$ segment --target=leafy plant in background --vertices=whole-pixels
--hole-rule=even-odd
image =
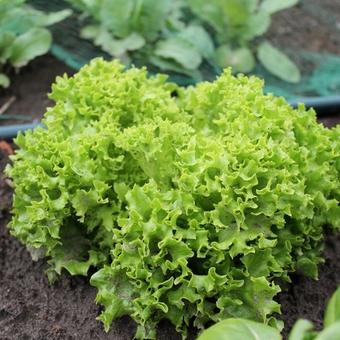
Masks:
[[[214,0],[210,1],[200,0],[96,0],[91,2],[84,0],[68,0],[71,4],[84,13],[91,23],[85,26],[81,32],[82,37],[91,39],[106,52],[128,64],[132,62],[140,65],[151,64],[164,71],[171,71],[184,74],[191,77],[196,81],[202,78],[201,71],[209,64],[213,70],[229,66],[233,67],[234,72],[242,72],[247,73],[253,70],[257,58],[269,72],[289,82],[298,82],[300,78],[299,70],[291,60],[276,48],[268,40],[259,39],[269,28],[272,14],[297,4],[298,0]]]
[[[10,83],[8,76],[4,73],[6,65],[10,65],[15,68],[19,68],[26,65],[30,61],[36,57],[44,54],[49,50],[52,39],[50,32],[45,27],[56,23],[64,19],[70,15],[71,11],[67,9],[62,11],[47,14],[36,10],[26,5],[24,0],[0,0],[0,87],[8,87]]]
[[[295,111],[283,99],[263,94],[263,82],[256,78],[234,77],[228,69],[213,83],[205,82],[186,89],[165,81],[167,76],[159,75],[148,78],[146,69],[129,68],[126,72],[120,62],[106,62],[97,58],[73,77],[59,76],[50,96],[56,103],[46,114],[43,122],[45,126],[18,136],[16,142],[20,148],[13,158],[14,165],[7,169],[15,184],[13,219],[9,227],[12,233],[28,246],[33,256],[46,256],[50,265],[49,276],[52,281],[63,269],[74,275],[87,275],[90,265],[95,270],[89,282],[98,289],[96,301],[105,307],[99,318],[108,330],[113,319],[129,314],[138,324],[136,338],[155,338],[157,323],[166,318],[185,336],[189,323],[202,330],[208,321],[216,322],[230,317],[251,319],[272,325],[279,325],[274,317],[281,307],[273,299],[280,289],[275,280],[289,280],[289,273],[298,270],[315,278],[320,257],[324,224],[339,228],[339,127],[330,131],[317,123],[314,112],[305,110],[302,105]]]
[[[278,340],[282,339],[278,330],[266,325],[249,320],[243,319],[226,319],[205,330],[199,337],[198,340]],[[326,308],[324,320],[324,329],[320,332],[313,330],[313,324],[309,320],[301,319],[296,322],[291,331],[287,340],[340,340],[340,288],[338,288],[331,298]]]

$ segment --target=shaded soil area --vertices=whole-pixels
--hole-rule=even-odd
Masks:
[[[37,58],[25,67],[21,69],[16,73],[11,69],[9,75],[11,82],[10,88],[5,90],[0,87],[0,113],[3,109],[2,115],[24,115],[23,119],[0,119],[0,125],[26,123],[32,121],[38,121],[46,111],[46,107],[50,106],[52,102],[48,98],[48,94],[51,89],[51,85],[55,80],[56,76],[66,73],[71,75],[75,72],[63,63],[59,61],[51,55],[45,55],[45,56]]]

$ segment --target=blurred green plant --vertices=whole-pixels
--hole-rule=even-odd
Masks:
[[[247,73],[253,70],[257,59],[271,73],[288,82],[298,82],[300,78],[300,73],[296,65],[284,54],[266,40],[260,38],[269,28],[273,14],[296,4],[299,0],[213,0],[208,2],[204,0],[83,0],[68,0],[72,5],[83,13],[82,18],[87,18],[87,22],[81,32],[81,37],[93,40],[95,44],[111,55],[122,60],[126,64],[135,63],[140,66],[145,64],[154,65],[158,69],[183,74],[190,77],[195,81],[202,80],[202,66],[207,63],[216,71],[229,66],[233,67],[234,72],[240,72]]]
[[[45,27],[52,25],[66,18],[71,14],[71,10],[67,9],[57,12],[47,14],[43,12],[34,9],[26,5],[24,0],[0,0],[0,87],[8,87],[10,84],[10,79],[5,73],[5,68],[8,64],[15,68],[19,68],[26,65],[30,61],[36,57],[45,54],[49,49],[51,45],[52,39],[51,33]]]
[[[230,318],[217,323],[202,333],[198,340],[227,340],[231,339],[236,340],[280,340],[282,338],[278,330],[272,327],[251,320]],[[327,305],[324,320],[324,329],[319,332],[315,331],[313,325],[309,320],[301,319],[298,320],[293,327],[288,337],[288,340],[340,340],[340,286],[333,295]]]

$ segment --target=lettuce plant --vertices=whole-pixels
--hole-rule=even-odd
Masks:
[[[50,96],[55,102],[55,106],[47,110],[43,122],[45,126],[18,136],[16,142],[19,148],[8,171],[15,184],[13,218],[9,227],[13,235],[26,244],[34,257],[46,256],[50,265],[48,275],[52,281],[63,269],[74,275],[87,275],[90,266],[95,272],[89,280],[98,290],[96,301],[105,307],[99,318],[108,331],[112,320],[127,314],[138,323],[136,338],[156,338],[156,325],[163,319],[168,319],[185,337],[189,323],[201,329],[209,322],[217,322],[226,318],[246,318],[276,326],[275,313],[280,313],[280,305],[273,299],[279,291],[278,280],[289,280],[289,273],[298,270],[316,278],[322,243],[324,224],[339,228],[339,127],[330,131],[316,122],[315,113],[301,106],[295,111],[281,98],[263,94],[263,82],[255,77],[234,77],[228,69],[213,83],[206,82],[186,89],[167,82],[164,75],[147,76],[146,69],[129,68],[126,72],[120,63],[95,59],[72,77],[64,76],[58,78]]]
[[[254,340],[282,340],[278,330],[267,325],[244,319],[234,319],[230,318],[222,321],[204,331],[199,337],[198,340],[227,340],[231,339]],[[304,319],[299,319],[293,327],[288,337],[288,340],[335,340],[340,339],[340,288],[338,288],[331,298],[327,305],[324,320],[324,329],[320,332],[314,331],[312,322]]]
[[[61,11],[47,14],[36,10],[26,5],[24,0],[0,0],[0,87],[8,87],[10,83],[8,76],[4,72],[7,65],[17,68],[24,66],[30,61],[36,57],[45,54],[50,48],[52,37],[50,33],[45,27],[56,23],[64,19],[72,13],[68,9]]]
[[[153,65],[162,70],[183,74],[197,81],[202,77],[205,68],[215,72],[221,68],[232,66],[234,71],[247,73],[254,70],[256,59],[262,63],[267,70],[283,80],[290,82],[299,82],[300,74],[296,65],[285,55],[267,41],[260,38],[269,28],[273,14],[297,4],[298,0],[214,0],[210,1],[200,0],[96,0],[92,1],[82,0],[69,0],[67,1],[82,13],[82,18],[86,17],[85,26],[81,31],[81,37],[91,40],[109,54],[120,59],[126,63],[145,64]]]

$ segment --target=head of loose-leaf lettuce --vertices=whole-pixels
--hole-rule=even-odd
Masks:
[[[1,0],[0,5],[0,87],[8,87],[10,83],[8,76],[3,73],[4,66],[8,64],[16,68],[20,68],[36,57],[44,54],[50,49],[52,38],[51,33],[45,27],[52,25],[64,19],[70,15],[71,11],[67,9],[61,11],[48,14],[34,9],[25,4],[25,0]]]
[[[44,127],[18,136],[16,142],[20,147],[8,172],[12,176],[15,186],[13,217],[10,227],[11,232],[29,247],[43,250],[51,266],[49,274],[52,279],[64,269],[74,275],[86,275],[91,265],[96,271],[90,281],[98,290],[96,300],[105,307],[100,317],[107,331],[113,319],[128,314],[138,323],[137,338],[155,338],[157,323],[167,318],[184,337],[191,322],[198,328],[228,318],[246,318],[276,326],[275,314],[281,310],[273,298],[280,291],[277,279],[289,280],[289,273],[298,270],[316,278],[322,243],[323,225],[339,226],[339,128],[329,130],[316,123],[315,113],[301,106],[295,111],[283,99],[263,94],[261,81],[255,78],[233,77],[228,69],[213,83],[204,82],[187,90],[166,82],[166,76],[159,75],[148,78],[146,70],[133,68],[126,71],[118,62],[106,62],[96,59],[74,76],[58,78],[50,97],[57,103],[45,113]]]

